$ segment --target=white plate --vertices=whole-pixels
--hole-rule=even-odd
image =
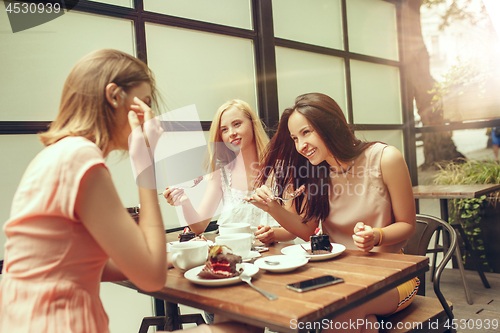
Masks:
[[[198,274],[206,265],[202,265],[191,269],[184,273],[184,277],[193,283],[206,286],[224,286],[228,285],[235,284],[241,281],[239,276],[229,278],[217,279],[204,279],[199,277]],[[237,264],[237,268],[242,267],[244,273],[250,276],[254,275],[259,271],[258,267],[252,264],[246,263]]]
[[[282,248],[281,252],[286,255],[299,255],[304,256],[311,261],[317,261],[329,259],[337,256],[344,252],[346,248],[344,245],[336,243],[331,243],[332,247],[331,253],[322,254],[314,255],[308,254],[304,249],[308,250],[312,249],[310,243],[306,243],[302,244],[298,244],[289,246]]]
[[[170,252],[170,247],[174,244],[179,243],[179,241],[175,241],[171,242],[167,242],[167,252]],[[213,245],[213,242],[210,240],[205,241],[207,242],[209,246]]]
[[[247,257],[243,258],[242,259],[243,262],[246,262],[251,261],[251,260],[262,256],[261,255],[259,252],[255,251],[251,251]]]
[[[262,258],[256,260],[254,264],[260,268],[264,269],[271,272],[288,272],[294,270],[299,267],[303,266],[308,263],[309,259],[303,256],[301,256],[273,255],[275,256],[269,256]],[[271,265],[266,263],[266,261],[270,261],[279,262],[279,265]]]

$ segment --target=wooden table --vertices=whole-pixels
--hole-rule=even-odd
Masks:
[[[413,194],[416,199],[440,199],[441,218],[445,221],[449,221],[448,202],[449,199],[454,199],[477,198],[495,191],[500,190],[500,184],[476,184],[472,185],[421,185],[413,187]],[[465,247],[469,252],[484,286],[489,289],[490,286],[485,276],[475,253],[470,245],[462,227],[460,224],[451,224],[460,235],[464,243]],[[464,273],[462,257],[458,246],[455,255],[457,263],[462,279],[468,304],[473,304],[473,302]],[[435,266],[435,256],[434,254],[433,269]]]
[[[355,250],[348,250],[339,256],[325,261],[314,261],[289,273],[267,273],[261,270],[254,276],[253,281],[256,286],[272,292],[278,296],[278,300],[270,301],[244,283],[221,287],[207,287],[196,285],[188,281],[178,269],[169,269],[165,287],[157,292],[143,292],[127,281],[119,282],[120,285],[137,290],[142,293],[173,303],[179,303],[220,315],[230,319],[281,332],[307,332],[306,323],[320,322],[325,318],[333,318],[337,315],[367,301],[428,270],[428,258],[422,256],[376,253],[365,253]],[[320,276],[329,274],[343,278],[346,282],[303,293],[299,293],[286,289],[286,284]],[[262,256],[279,254],[283,244],[276,244],[267,252],[263,252]]]

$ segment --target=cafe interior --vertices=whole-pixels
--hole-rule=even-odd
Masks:
[[[419,185],[417,158],[418,137],[421,133],[493,127],[500,126],[500,120],[484,120],[473,122],[455,122],[438,126],[416,126],[413,99],[408,95],[403,17],[406,6],[406,0],[188,0],[79,0],[75,7],[54,19],[13,33],[6,11],[0,9],[0,91],[2,106],[0,117],[0,171],[3,176],[0,182],[0,222],[8,219],[12,199],[26,166],[42,148],[36,134],[46,129],[57,113],[62,86],[72,66],[83,56],[93,50],[111,48],[126,52],[146,62],[154,73],[161,96],[160,106],[163,113],[194,105],[197,119],[178,119],[199,124],[191,129],[178,130],[177,137],[185,149],[196,148],[206,142],[213,115],[223,102],[236,98],[248,102],[256,111],[271,133],[284,109],[292,105],[296,96],[308,92],[321,92],[334,98],[342,109],[351,128],[358,138],[369,141],[382,141],[399,149],[407,162],[413,186]],[[110,331],[115,332],[136,332],[143,318],[154,315],[157,305],[152,297],[112,283],[102,283],[101,298],[110,319]],[[113,152],[106,160],[124,207],[137,207],[139,199],[130,161],[125,154]],[[164,200],[159,200],[166,233],[182,230],[185,224],[180,209],[171,206]],[[420,213],[441,216],[439,197],[431,197],[418,207]],[[201,184],[193,195],[193,202],[200,202],[206,185]],[[0,233],[0,259],[4,258],[5,233]]]

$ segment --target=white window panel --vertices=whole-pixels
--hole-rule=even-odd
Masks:
[[[287,108],[293,106],[296,97],[302,94],[307,93],[316,92],[325,94],[333,98],[339,105],[346,116],[346,97],[344,60],[337,57],[296,50],[280,47],[276,47],[276,58],[279,106],[280,115]]]
[[[148,64],[155,74],[162,95],[168,109],[172,110],[189,105],[195,104],[201,121],[211,121],[216,111],[225,101],[236,98],[244,100],[256,109],[257,105],[253,42],[245,39],[152,24],[146,24],[146,34],[148,53]]]
[[[398,130],[377,130],[379,131],[371,130],[364,130],[362,131],[355,131],[355,134],[358,139],[369,141],[369,142],[374,141],[380,141],[395,147],[404,155],[404,146],[403,135],[402,131]]]
[[[351,74],[354,123],[361,124],[402,124],[402,119],[400,77],[399,68],[390,66],[359,61],[351,60]]]
[[[274,25],[274,33],[276,37],[302,42],[315,45],[338,49],[343,49],[341,2],[340,0],[273,0],[272,5]]]
[[[63,85],[70,71],[77,61],[90,52],[101,48],[114,48],[135,55],[132,21],[123,19],[112,18],[71,11],[49,22],[21,32],[12,33],[6,12],[2,10],[0,14],[0,62],[0,99],[2,103],[0,114],[0,121],[50,121],[55,119],[58,111]]]
[[[349,46],[349,50],[352,52],[394,60],[399,60],[396,10],[395,5],[382,0],[347,0],[347,15]]]
[[[251,0],[247,0],[192,0],[144,0],[144,9],[147,11],[170,15],[190,19],[251,30],[252,30]]]
[[[0,163],[0,171],[3,176],[0,180],[0,211],[0,215],[1,227],[9,219],[13,198],[23,174],[31,161],[43,148],[36,135],[0,135],[0,156],[2,156],[2,163]],[[4,259],[4,245],[6,241],[6,236],[4,232],[0,232],[0,260]]]

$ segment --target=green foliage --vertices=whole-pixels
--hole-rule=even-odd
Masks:
[[[434,179],[434,184],[447,185],[485,184],[500,184],[500,165],[492,161],[463,161],[463,163],[457,163],[453,162],[439,166],[440,170]]]
[[[497,192],[488,196],[484,195],[478,198],[462,199],[449,200],[450,223],[461,223],[465,233],[472,247],[478,254],[483,264],[486,271],[492,271],[486,259],[483,236],[480,224],[482,213],[485,206],[488,202],[498,202],[499,193]],[[492,161],[466,161],[463,163],[456,163],[452,162],[440,167],[440,171],[434,179],[434,184],[441,185],[459,185],[482,184],[500,184],[500,165]]]
[[[462,61],[458,58],[457,61],[458,65],[453,65],[448,72],[443,75],[443,80],[439,82],[437,80],[434,84],[434,88],[428,92],[433,95],[431,102],[433,112],[439,111],[442,106],[441,102],[450,94],[460,95],[465,93],[470,88],[477,88],[473,90],[479,92],[475,98],[483,98],[487,93],[487,82],[493,75],[493,70],[488,63],[482,63],[480,64],[476,61]]]

